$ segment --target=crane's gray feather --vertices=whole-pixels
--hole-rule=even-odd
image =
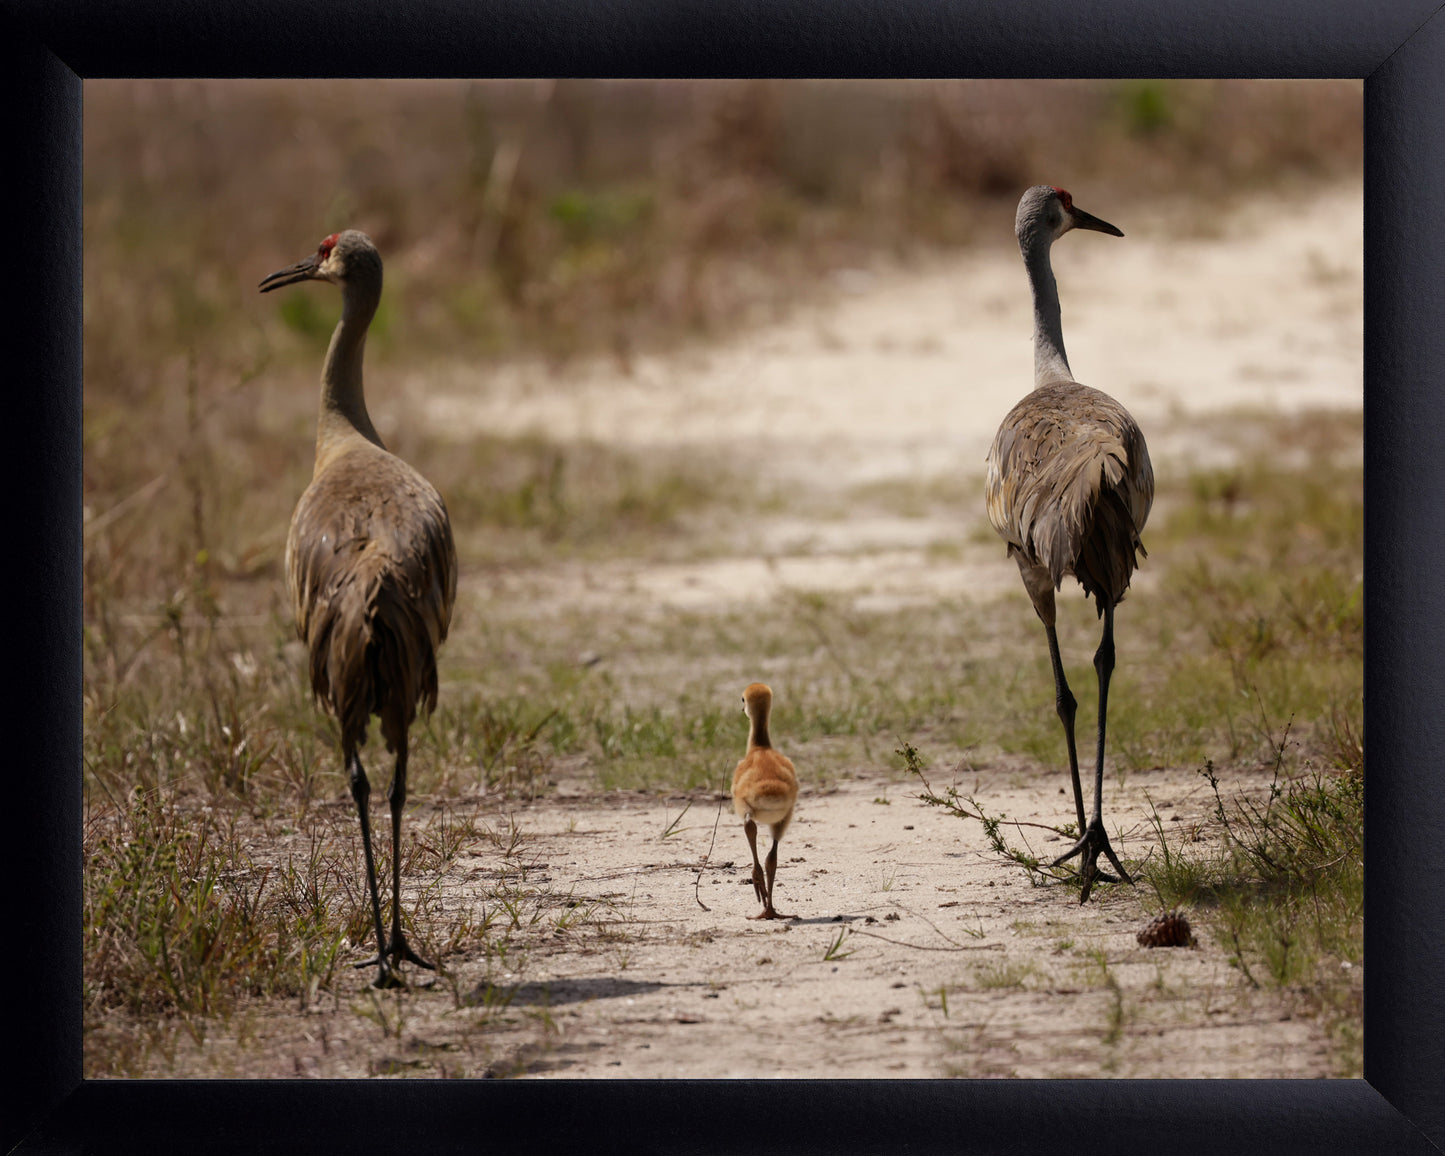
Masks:
[[[1122,599],[1141,554],[1147,556],[1140,537],[1152,505],[1154,482],[1144,437],[1125,408],[1105,393],[1073,382],[1057,382],[1039,387],[1024,397],[1004,419],[987,458],[986,503],[991,524],[1009,545],[1009,554],[1046,568],[1057,590],[1066,574],[1073,574],[1096,602],[1099,612]]]
[[[287,576],[299,634],[309,651],[312,692],[340,721],[344,744],[363,744],[371,714],[379,714],[388,748],[393,750],[421,707],[434,710],[438,692],[436,655],[449,627],[457,577],[455,548],[445,506],[438,492],[413,468],[381,448],[363,442],[331,463],[304,492],[292,519],[287,546]]]

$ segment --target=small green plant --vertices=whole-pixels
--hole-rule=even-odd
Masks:
[[[837,935],[826,950],[822,962],[829,962],[845,958],[853,954],[856,949],[841,950],[842,945],[850,933],[850,929],[845,926],[839,930]]]
[[[910,772],[917,775],[923,785],[923,791],[916,797],[929,806],[938,807],[959,818],[978,821],[992,849],[1003,858],[1024,868],[1030,883],[1037,887],[1050,879],[1073,878],[1061,872],[1055,872],[1042,864],[1040,859],[1028,850],[1022,850],[1008,844],[1001,829],[1006,820],[1019,831],[1024,826],[1038,827],[1065,837],[1073,836],[1075,829],[1073,825],[1061,827],[1015,820],[1009,821],[1005,814],[989,815],[973,796],[961,794],[952,783],[940,793],[936,792],[922,772],[922,763],[915,749],[906,742],[898,752],[903,758]]]
[[[355,1007],[357,1014],[374,1023],[381,1029],[383,1038],[399,1039],[405,1027],[407,1006],[406,994],[403,989],[392,993],[382,993],[368,986]]]
[[[1126,130],[1132,135],[1151,137],[1168,128],[1174,120],[1173,103],[1168,82],[1149,80],[1125,81],[1120,90],[1119,99]]]
[[[1032,964],[1005,961],[1000,963],[980,965],[975,971],[975,981],[981,989],[1002,989],[1023,987],[1028,978],[1036,974],[1036,970]]]
[[[689,801],[678,815],[669,822],[661,834],[660,839],[664,841],[691,828],[679,828],[679,824],[691,806],[691,801]]]
[[[1110,998],[1106,1016],[1105,1028],[1100,1041],[1111,1047],[1117,1044],[1122,1037],[1126,1018],[1123,990],[1117,979],[1105,963],[1103,967],[1103,981],[1109,992]]]

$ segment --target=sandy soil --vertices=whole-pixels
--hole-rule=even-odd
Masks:
[[[1332,1074],[1331,1051],[1317,1026],[1282,997],[1253,991],[1205,936],[1196,948],[1141,948],[1134,937],[1150,913],[1138,892],[1104,885],[1086,907],[1063,886],[1038,887],[988,850],[980,828],[921,804],[916,780],[867,766],[821,790],[799,758],[803,792],[781,854],[776,902],[793,920],[758,923],[740,822],[714,799],[683,799],[586,794],[579,779],[512,813],[522,842],[481,841],[454,863],[419,922],[438,926],[479,904],[479,886],[510,896],[519,922],[508,955],[487,958],[475,938],[447,950],[447,975],[432,989],[378,996],[353,972],[298,1010],[258,1005],[201,1048],[183,1042],[176,1074],[243,1075],[487,1074],[580,1077],[870,1076],[1318,1076]],[[394,405],[460,437],[479,431],[733,453],[772,481],[845,491],[859,481],[978,471],[999,418],[1031,382],[1030,303],[1018,254],[1004,244],[906,275],[853,272],[789,321],[728,345],[636,360],[629,375],[610,361],[553,374],[525,364],[486,377],[463,367],[400,391]],[[1362,403],[1362,202],[1359,188],[1326,190],[1311,200],[1262,200],[1223,220],[1195,221],[1201,236],[1173,239],[1162,221],[1114,220],[1129,236],[1071,235],[1055,249],[1069,355],[1081,380],[1110,390],[1142,421],[1158,472],[1223,453],[1199,421],[1246,405],[1279,412]],[[522,614],[551,602],[607,608],[621,601],[701,610],[810,585],[894,604],[971,590],[1015,615],[1029,610],[999,546],[929,551],[981,518],[981,507],[948,524],[931,519],[779,520],[738,554],[666,566],[561,564],[464,584],[463,596]],[[1153,844],[1149,799],[1171,831],[1204,822],[1212,803],[1190,768],[1107,778],[1105,813],[1124,855],[1143,856]],[[1012,760],[957,771],[959,785],[1017,821],[1056,825],[1073,817],[1065,769]],[[1045,853],[1064,849],[1046,830],[1006,827],[1009,841]],[[496,830],[506,819],[485,799],[478,813]],[[431,802],[413,803],[407,823],[425,824]],[[224,1038],[261,1041],[238,1054]]]
[[[540,947],[528,956],[524,984],[510,988],[506,974],[491,976],[517,1009],[549,1009],[552,1029],[540,1040],[519,1041],[491,1062],[540,1075],[651,1077],[1099,1076],[1316,1076],[1330,1072],[1329,1050],[1313,1026],[1274,999],[1252,996],[1217,945],[1149,949],[1135,941],[1144,919],[1136,895],[1107,887],[1085,908],[1062,886],[1033,887],[1021,871],[985,849],[979,828],[919,802],[917,784],[862,776],[826,793],[807,792],[781,848],[775,902],[788,921],[756,921],[749,852],[738,821],[725,804],[707,868],[698,869],[713,840],[716,803],[694,802],[674,835],[661,837],[685,805],[680,801],[562,798],[518,817],[538,879],[556,893],[606,904],[608,937]],[[1123,854],[1143,854],[1151,843],[1146,795],[1170,826],[1202,820],[1203,799],[1197,778],[1162,771],[1131,777],[1125,791],[1109,790],[1109,814],[1125,831]],[[1067,806],[1055,773],[993,766],[964,775],[961,788],[987,783],[988,804],[1023,822],[1055,823]],[[1045,853],[1066,847],[1049,831],[1010,828],[1010,841]]]

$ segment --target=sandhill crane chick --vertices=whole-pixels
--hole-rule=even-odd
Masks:
[[[420,706],[433,710],[438,694],[436,655],[449,627],[457,583],[456,554],[448,515],[441,496],[421,474],[386,449],[369,418],[363,394],[362,366],[365,337],[381,296],[383,263],[367,235],[349,230],[328,236],[310,257],[261,281],[262,292],[309,280],[324,280],[341,287],[343,308],[323,365],[314,472],[292,518],[286,548],[286,574],[299,634],[308,649],[312,690],[320,705],[338,719],[343,758],[360,819],[368,887],[378,948],[377,956],[355,966],[378,966],[374,987],[401,986],[395,965],[402,960],[433,969],[409,947],[402,930],[400,892],[400,824],[405,799],[409,728]],[[371,839],[369,808],[370,785],[359,755],[373,714],[380,716],[382,737],[396,758],[389,795],[392,841],[392,914],[390,939],[384,934]]]
[[[746,753],[735,769],[732,787],[735,812],[744,818],[744,830],[750,846],[753,863],[752,880],[757,898],[764,904],[764,910],[751,919],[791,918],[776,912],[772,901],[779,843],[791,820],[798,790],[796,772],[792,761],[772,748],[768,727],[773,692],[764,683],[753,682],[743,692],[744,709],[751,723]],[[756,837],[759,822],[770,826],[773,842],[766,860],[766,872],[759,860]]]
[[[1080,838],[1053,866],[1080,855],[1081,903],[1087,901],[1095,880],[1132,882],[1109,843],[1101,813],[1108,687],[1115,660],[1113,636],[1114,608],[1123,598],[1143,547],[1140,536],[1152,505],[1154,479],[1144,436],[1128,411],[1108,394],[1075,382],[1064,351],[1058,293],[1049,255],[1053,242],[1073,228],[1123,237],[1121,230],[1075,207],[1067,190],[1041,184],[1025,191],[1016,213],[1016,236],[1031,284],[1034,306],[1034,388],[1004,417],[988,455],[985,499],[988,517],[1015,560],[1035,610],[1045,628],[1056,689],[1056,710],[1064,727]],[[1074,575],[1104,620],[1103,636],[1094,658],[1099,690],[1095,785],[1092,813],[1086,822],[1074,735],[1075,701],[1063,672],[1055,626],[1055,595],[1065,575]],[[1117,879],[1096,869],[1101,852],[1119,873]]]

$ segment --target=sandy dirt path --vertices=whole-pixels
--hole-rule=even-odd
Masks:
[[[805,791],[781,850],[774,901],[790,921],[756,921],[749,853],[739,822],[726,805],[707,867],[698,871],[713,839],[716,802],[695,799],[671,836],[663,837],[687,804],[681,799],[562,797],[514,815],[526,841],[515,856],[521,879],[558,905],[580,902],[597,922],[574,933],[537,935],[514,962],[468,988],[476,999],[510,999],[510,1024],[493,1037],[491,1071],[557,1077],[935,1077],[945,1075],[1023,1077],[1308,1077],[1330,1074],[1330,1049],[1312,1022],[1242,983],[1219,945],[1146,949],[1135,938],[1145,920],[1136,894],[1104,886],[1085,908],[1062,886],[1033,887],[1021,870],[988,851],[978,827],[918,801],[918,784],[863,775],[824,793]],[[1192,774],[1163,770],[1131,775],[1125,789],[1109,788],[1109,820],[1123,830],[1122,854],[1143,855],[1151,844],[1149,798],[1174,836],[1204,819],[1206,788]],[[1068,808],[1054,772],[991,765],[961,776],[961,789],[984,787],[989,806],[1025,823],[1055,823]],[[1057,853],[1065,844],[1039,828],[1006,828],[1011,843]],[[455,875],[495,868],[495,854],[457,864]]]

